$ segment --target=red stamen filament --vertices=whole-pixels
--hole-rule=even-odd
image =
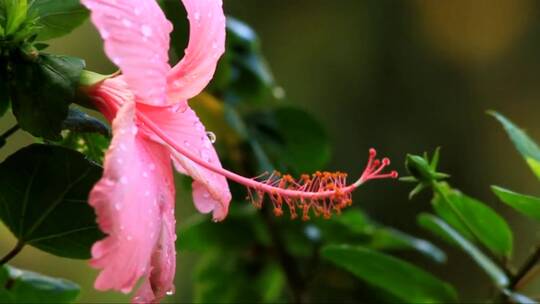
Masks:
[[[302,209],[302,219],[308,220],[310,209],[317,216],[330,217],[332,212],[340,213],[341,209],[352,204],[351,194],[355,189],[369,180],[389,178],[395,179],[399,174],[395,171],[381,174],[382,170],[390,164],[389,158],[376,159],[376,149],[370,149],[367,166],[358,180],[352,184],[346,185],[347,174],[339,172],[334,173],[328,172],[317,172],[311,175],[302,175],[297,181],[289,175],[282,175],[277,172],[272,173],[266,179],[262,179],[267,173],[257,178],[248,178],[206,162],[180,145],[150,119],[142,113],[136,113],[139,120],[171,147],[184,156],[200,166],[245,186],[248,188],[248,197],[256,207],[261,207],[265,196],[273,203],[275,216],[279,216],[283,214],[282,206],[286,204],[291,214],[291,218],[297,218],[296,208]]]

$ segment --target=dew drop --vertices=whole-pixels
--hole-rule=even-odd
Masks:
[[[185,139],[184,144],[186,147],[190,147],[190,143],[186,140]]]
[[[196,12],[195,11],[194,16],[195,21],[199,21],[201,16],[200,13],[201,12]]]
[[[203,193],[203,197],[206,198],[206,199],[210,197],[210,194],[208,192],[204,192],[206,193]]]
[[[130,241],[134,238],[130,235],[129,235],[125,238],[129,241]]]
[[[136,7],[134,10],[134,14],[138,16],[139,14],[140,16],[141,12],[140,8]]]
[[[210,132],[206,132],[206,134],[208,138],[212,144],[216,142],[217,138],[215,134],[215,133],[208,131]]]
[[[102,30],[101,33],[102,38],[104,39],[108,39],[110,35],[108,31],[104,30]]]
[[[150,196],[150,191],[145,191],[144,193],[144,197],[145,195],[146,197]]]
[[[142,175],[144,178],[148,178],[148,174],[145,170],[142,174]]]
[[[121,211],[121,204],[117,203],[115,204],[114,205],[115,209],[119,211],[120,209]]]
[[[153,32],[151,27],[147,25],[142,25],[141,27],[141,31],[144,37],[149,37],[151,36]]]
[[[127,177],[123,176],[120,180],[121,184],[125,184],[124,185],[128,183],[128,181]]]
[[[154,171],[156,168],[155,163],[154,165],[153,163],[149,165],[149,169],[152,171]]]
[[[126,28],[130,28],[132,26],[132,22],[129,20],[124,18],[123,20],[122,18],[122,23]]]
[[[200,155],[203,160],[203,161],[207,162],[211,161],[210,160],[209,152],[205,150],[202,150],[200,153]]]
[[[138,129],[137,126],[133,126],[131,130],[132,134],[135,135],[138,133]]]

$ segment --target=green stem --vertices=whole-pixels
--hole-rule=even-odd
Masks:
[[[527,259],[523,265],[518,271],[511,281],[511,285],[512,290],[519,289],[524,287],[531,281],[534,276],[533,273],[536,274],[535,270],[535,266],[540,262],[540,245],[537,245],[532,255]]]
[[[0,266],[2,266],[8,262],[12,259],[19,253],[21,252],[25,245],[24,243],[19,241],[13,249],[4,256],[4,257],[0,259]]]

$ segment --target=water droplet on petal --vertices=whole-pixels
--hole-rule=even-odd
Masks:
[[[123,176],[120,180],[121,184],[125,184],[124,185],[128,183],[128,181],[127,177]]]
[[[125,238],[129,241],[130,241],[134,238],[130,235],[129,235]]]
[[[146,178],[148,177],[148,174],[145,170],[142,174],[143,177]]]
[[[201,16],[200,13],[201,12],[196,12],[195,11],[194,16],[195,21],[199,21]]]
[[[132,134],[135,135],[138,133],[138,128],[135,126],[133,126],[131,130]]]
[[[210,196],[211,195],[207,192],[203,193],[203,195],[204,198],[209,198]]]
[[[152,171],[154,171],[156,168],[155,164],[151,163],[153,164],[150,164],[149,169]]]
[[[117,203],[115,204],[114,205],[115,209],[119,211],[120,209],[121,211],[121,204]]]
[[[108,31],[104,30],[102,30],[101,33],[102,38],[104,39],[108,39],[108,38],[110,35]]]
[[[132,22],[128,19],[124,19],[126,18],[122,19],[122,23],[126,28],[130,28],[132,26]]]
[[[140,8],[136,7],[134,10],[134,14],[138,16],[139,14],[140,16],[141,12]]]
[[[212,144],[216,142],[217,138],[215,134],[215,133],[208,131],[210,132],[206,132],[206,134],[208,138]]]
[[[144,37],[148,38],[149,37],[152,35],[153,31],[151,27],[147,25],[142,25],[141,27],[141,31]]]
[[[190,143],[186,140],[185,139],[184,144],[187,148],[188,147],[190,146]]]

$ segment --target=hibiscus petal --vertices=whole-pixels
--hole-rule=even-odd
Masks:
[[[105,43],[105,51],[108,56],[122,71],[130,88],[143,102],[151,104],[166,104],[166,76],[170,68],[168,61],[169,35],[172,30],[172,26],[163,13],[155,0],[82,0],[83,4],[92,11],[91,18],[101,35]]]
[[[167,78],[168,82],[168,100],[172,103],[191,98],[198,94],[204,89],[211,79],[215,71],[218,60],[225,50],[225,18],[221,0],[183,0],[183,3],[186,8],[190,25],[190,36],[189,43],[183,58],[169,73]]]
[[[105,158],[103,176],[90,193],[89,202],[95,209],[99,226],[108,236],[104,239],[95,243],[92,249],[91,266],[102,269],[95,283],[95,288],[101,290],[113,289],[129,293],[140,277],[149,273],[151,260],[161,233],[162,221],[161,215],[163,206],[173,204],[170,160],[168,151],[164,148],[140,134],[135,123],[135,107],[133,101],[127,101],[119,110],[113,122],[113,140]]]
[[[145,281],[132,301],[136,303],[152,303],[160,300],[167,294],[174,291],[174,277],[176,265],[176,260],[175,239],[176,241],[175,227],[174,206],[171,204],[164,204],[162,210],[162,216],[163,220],[160,235],[160,239],[152,257],[151,270],[150,275],[146,277]]]
[[[215,150],[206,133],[205,128],[193,110],[185,103],[166,107],[157,107],[148,105],[138,104],[137,109],[145,115],[161,128],[164,132],[176,142],[200,157],[203,161],[208,162],[217,167],[221,167],[221,163]],[[193,197],[196,207],[200,212],[205,213],[213,212],[213,218],[216,220],[223,220],[227,214],[231,197],[226,178],[220,175],[201,167],[185,157],[172,148],[170,148],[174,163],[178,171],[182,173],[186,173],[194,179],[193,186]],[[159,138],[151,137],[158,142],[164,144]]]

